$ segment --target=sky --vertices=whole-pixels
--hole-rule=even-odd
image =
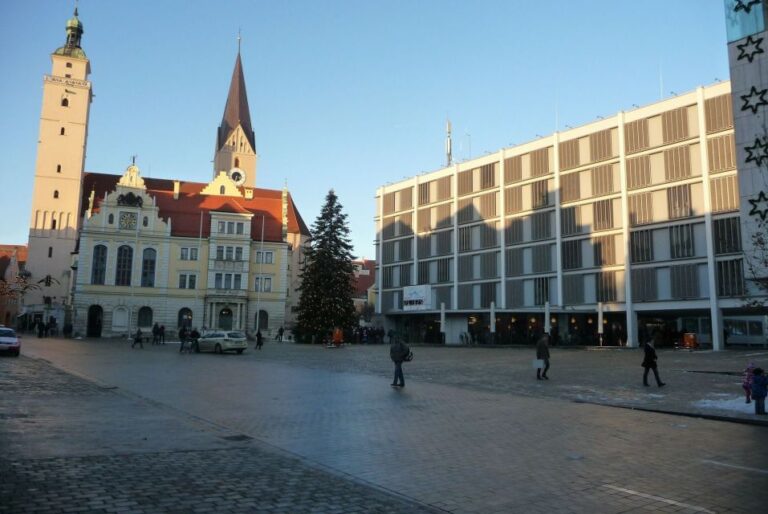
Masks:
[[[237,33],[242,33],[241,54],[258,154],[257,187],[281,189],[286,183],[306,224],[313,224],[330,189],[335,190],[347,216],[356,257],[374,258],[376,188],[444,166],[445,119],[452,120],[454,159],[461,161],[626,110],[729,77],[723,0],[463,0],[286,0],[281,2],[254,0],[80,0],[79,16],[85,27],[82,45],[90,61],[93,91],[85,171],[121,174],[135,154],[143,176],[202,182],[211,180],[216,130],[221,120],[237,51]],[[4,79],[0,83],[0,244],[24,244],[27,240],[44,74],[50,73],[50,54],[65,41],[65,22],[73,12],[73,0],[3,0],[5,50],[0,55]]]

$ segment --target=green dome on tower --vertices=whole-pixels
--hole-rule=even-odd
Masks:
[[[83,23],[79,20],[77,8],[76,7],[73,16],[73,17],[66,21],[66,29],[67,37],[65,45],[57,49],[53,54],[60,55],[70,56],[75,58],[86,59],[85,53],[81,47],[81,37],[84,32]]]

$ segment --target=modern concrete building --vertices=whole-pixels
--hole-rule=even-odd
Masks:
[[[182,326],[274,332],[281,326],[291,329],[299,281],[300,253],[310,233],[287,190],[256,189],[257,152],[249,109],[241,58],[238,51],[222,121],[217,131],[212,179],[207,183],[143,178],[134,162],[122,175],[83,172],[92,86],[87,80],[90,65],[81,46],[83,27],[76,13],[67,23],[67,43],[52,54],[53,72],[45,77],[27,268],[41,289],[26,306],[31,319],[56,319],[58,326],[73,325],[75,333],[94,337],[125,335],[139,327],[147,331],[156,323],[173,332]]]
[[[441,341],[441,326],[446,344],[468,341],[526,342],[542,330],[553,329],[560,343],[634,345],[657,329],[670,341],[686,333],[695,333],[698,341],[722,349],[727,331],[729,342],[765,341],[765,317],[744,307],[745,298],[761,294],[745,276],[742,231],[751,218],[740,215],[739,177],[730,82],[722,82],[588,124],[379,188],[377,192],[377,312],[386,316],[387,323],[413,340]],[[734,326],[746,328],[735,334]]]

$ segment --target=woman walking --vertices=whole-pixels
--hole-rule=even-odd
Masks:
[[[536,355],[537,359],[542,360],[544,367],[543,368],[537,368],[537,380],[548,380],[547,373],[550,367],[549,334],[544,333],[538,340],[537,344]]]
[[[641,365],[644,369],[643,380],[643,386],[649,386],[648,379],[649,370],[653,370],[654,375],[658,388],[667,385],[661,381],[658,370],[657,361],[657,356],[654,345],[655,343],[661,341],[661,336],[659,332],[655,332],[653,339],[646,342],[644,346],[644,359]]]

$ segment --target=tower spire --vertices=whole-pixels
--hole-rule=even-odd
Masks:
[[[85,52],[82,50],[81,45],[82,34],[84,33],[84,28],[82,23],[78,17],[78,6],[76,0],[73,15],[73,17],[66,21],[66,40],[65,45],[57,49],[53,54],[67,56],[84,59],[86,58]]]
[[[236,129],[240,124],[253,150],[255,150],[255,139],[252,127],[244,78],[241,59],[239,51],[238,51],[223,117],[218,134],[217,149],[221,149],[232,131]]]

